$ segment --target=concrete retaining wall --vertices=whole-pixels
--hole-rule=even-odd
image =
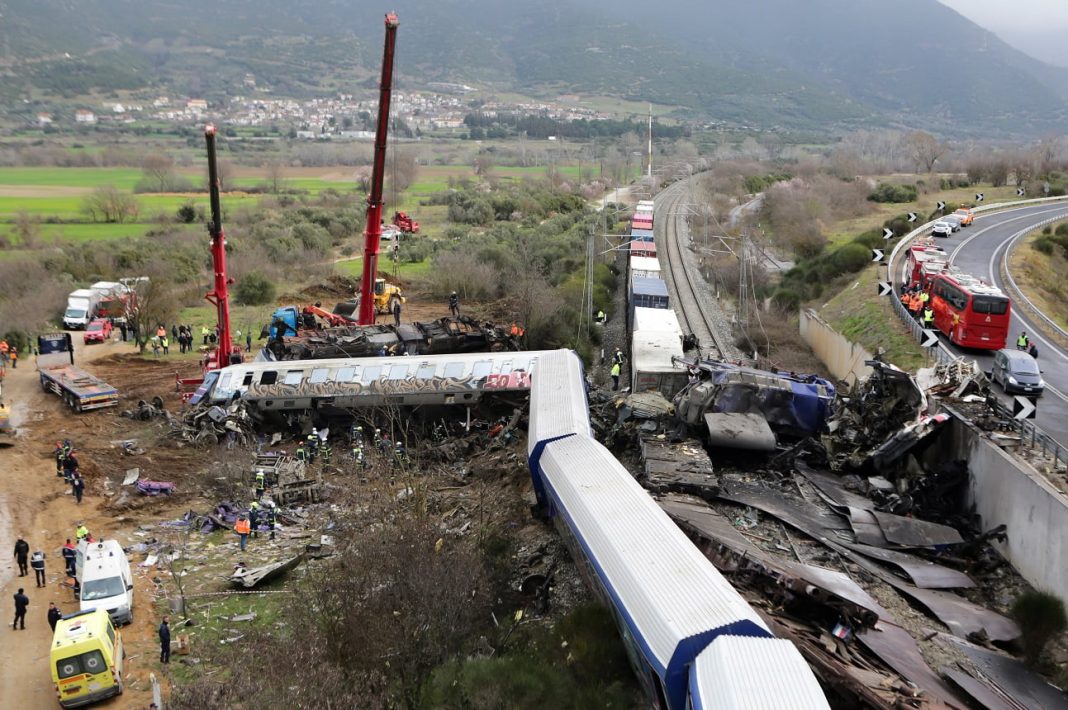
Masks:
[[[811,309],[803,309],[800,314],[800,332],[802,337],[809,345],[835,378],[852,384],[869,376],[872,372],[871,368],[864,364],[866,360],[870,360],[874,357],[864,348],[848,340],[824,321]]]
[[[1029,583],[1039,589],[1054,593],[1068,604],[1068,538],[1068,498],[1052,486],[1043,475],[1026,463],[1011,456],[983,436],[980,430],[964,420],[951,408],[939,402],[936,407],[953,415],[952,422],[944,429],[935,445],[928,450],[927,457],[934,464],[954,460],[967,460],[969,475],[969,487],[965,504],[979,515],[984,532],[1002,524],[1008,526],[1006,543],[993,543]]]

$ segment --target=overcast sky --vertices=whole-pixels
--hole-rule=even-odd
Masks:
[[[1068,66],[1068,52],[1063,43],[1062,34],[1068,31],[1068,0],[939,0],[945,5],[983,27],[990,30],[1012,45],[1034,56],[1046,61]]]

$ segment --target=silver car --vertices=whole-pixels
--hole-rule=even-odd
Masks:
[[[941,221],[945,222],[951,226],[952,232],[956,232],[961,230],[962,225],[962,221],[958,216],[954,215],[948,215],[943,217]]]
[[[953,232],[952,226],[947,222],[943,220],[940,220],[933,225],[932,230],[932,236],[937,237],[950,237]]]

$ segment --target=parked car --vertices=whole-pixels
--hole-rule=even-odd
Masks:
[[[86,328],[83,338],[85,345],[94,342],[104,343],[111,337],[113,328],[110,320],[99,318],[90,322]]]
[[[971,209],[962,207],[956,210],[953,214],[961,219],[961,226],[970,226],[974,220],[974,214]]]
[[[1009,349],[1001,349],[995,354],[993,368],[991,375],[994,382],[999,383],[1007,394],[1018,393],[1041,396],[1045,384],[1041,376],[1041,372],[1036,361],[1031,355],[1024,351]]]
[[[954,214],[945,216],[941,221],[943,221],[949,224],[953,232],[960,231],[962,224],[961,220]]]
[[[953,232],[953,228],[949,223],[940,220],[933,225],[932,230],[932,236],[937,237],[950,237]]]

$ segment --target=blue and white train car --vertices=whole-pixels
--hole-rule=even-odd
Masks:
[[[789,641],[781,639],[723,636],[715,640],[711,645],[698,655],[690,674],[690,695],[692,710],[778,710],[782,708],[819,707],[814,705],[804,706],[797,703],[798,698],[823,699],[822,690],[797,648]]]
[[[775,641],[764,622],[606,448],[591,437],[582,369],[576,355],[568,350],[543,353],[532,381],[528,449],[529,463],[539,504],[556,519],[577,560],[584,560],[586,579],[612,609],[633,666],[657,708],[685,710],[694,699],[692,686],[706,681],[692,678],[696,661],[707,648],[726,639],[748,638]],[[735,696],[748,701],[748,707],[773,707],[791,709],[824,710],[829,706],[801,656],[770,655],[763,671],[769,688],[775,688],[774,677],[808,677],[787,699],[729,677],[714,679],[735,686]]]

